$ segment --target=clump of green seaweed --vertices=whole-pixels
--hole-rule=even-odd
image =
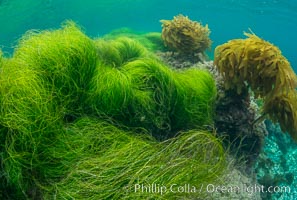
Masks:
[[[246,91],[249,86],[254,93],[256,97],[262,97],[264,102],[263,109],[263,118],[266,114],[275,122],[279,122],[283,132],[289,132],[291,136],[295,139],[297,138],[297,129],[296,106],[297,94],[295,90],[297,83],[297,78],[287,59],[283,56],[278,48],[270,43],[261,39],[254,34],[244,33],[249,38],[245,39],[236,39],[219,46],[215,50],[215,64],[222,75],[223,76],[226,89],[235,90],[239,94]]]
[[[76,115],[80,112],[80,103],[83,102],[86,97],[85,91],[90,90],[90,83],[96,69],[98,59],[95,45],[93,41],[85,35],[75,23],[70,21],[68,21],[63,24],[61,29],[55,30],[47,30],[39,32],[29,31],[21,38],[14,53],[14,58],[19,66],[27,66],[38,73],[54,97],[65,110],[65,117]]]
[[[101,39],[95,40],[99,59],[96,72],[91,82],[92,85],[86,105],[90,105],[91,112],[112,117],[126,125],[134,127],[138,126],[151,130],[154,134],[161,133],[165,136],[170,132],[175,133],[179,131],[200,126],[206,123],[211,123],[212,115],[212,104],[215,100],[216,92],[214,85],[214,80],[208,72],[196,69],[186,72],[175,72],[159,61],[156,57],[137,41],[124,37],[120,37],[112,40]],[[199,86],[196,85],[198,80]]]
[[[168,191],[161,194],[160,192],[150,193],[135,189],[136,184],[149,186],[150,182],[166,186],[168,189],[173,183],[178,185],[189,182],[194,185],[198,186],[216,181],[222,172],[225,164],[224,157],[224,151],[219,140],[207,132],[195,131],[186,132],[175,138],[160,143],[147,134],[135,134],[135,132],[125,132],[108,123],[99,120],[87,118],[82,118],[67,128],[69,132],[69,140],[79,141],[76,139],[81,138],[90,142],[90,148],[85,149],[86,155],[74,164],[70,174],[54,184],[52,190],[46,191],[46,199],[50,199],[55,196],[58,199],[65,199],[69,198],[80,199],[144,199],[150,198],[165,199],[176,197],[197,197],[196,193],[173,193]],[[73,146],[73,152],[78,146]],[[215,157],[218,159],[209,159],[209,157]]]
[[[211,45],[211,41],[209,37],[210,31],[207,25],[203,26],[198,22],[190,20],[187,16],[185,16],[181,15],[174,16],[173,20],[161,20],[162,26],[162,38],[165,45],[173,50],[178,52],[182,54],[186,54],[203,53],[207,49],[209,49]]]
[[[0,195],[5,199],[40,199],[65,198],[88,199],[119,198],[150,198],[151,194],[137,193],[124,188],[133,188],[133,184],[139,183],[182,184],[190,182],[196,185],[218,181],[218,179],[225,168],[224,153],[221,142],[210,133],[199,130],[187,130],[201,128],[212,123],[212,105],[216,92],[213,79],[208,72],[194,69],[181,73],[170,69],[137,41],[123,37],[111,39],[93,40],[86,36],[74,22],[65,22],[60,29],[26,33],[19,42],[12,58],[3,58],[0,52],[0,163]],[[163,143],[151,136],[172,135],[180,135],[169,140],[166,136],[162,136]],[[167,193],[164,198],[173,198],[174,193]],[[154,194],[153,198],[163,198],[160,194]],[[194,195],[181,193],[181,197]]]
[[[211,74],[206,70],[198,70],[194,68],[190,68],[181,71],[175,72],[176,77],[177,93],[177,99],[174,114],[172,118],[173,130],[180,130],[184,127],[192,127],[193,124],[212,124],[213,117],[214,111],[213,109],[217,91],[216,87],[215,82]]]
[[[7,59],[1,68],[0,81],[0,102],[1,108],[0,112],[1,140],[1,165],[3,168],[2,176],[3,180],[2,187],[11,188],[8,192],[10,193],[8,199],[18,199],[23,196],[28,198],[36,192],[36,184],[45,182],[55,176],[62,175],[57,173],[48,174],[51,170],[55,168],[59,161],[54,159],[52,154],[47,154],[46,149],[55,143],[55,137],[60,134],[62,127],[61,118],[62,120],[62,114],[52,96],[46,89],[43,83],[37,72],[24,65],[18,65],[15,59]]]
[[[116,39],[120,37],[124,37],[132,39],[139,42],[149,50],[153,52],[160,51],[166,51],[166,46],[165,48],[164,43],[161,37],[161,32],[148,32],[150,33],[135,32],[132,30],[128,28],[120,28],[122,29],[117,29],[99,38],[101,39],[108,40],[112,40]]]

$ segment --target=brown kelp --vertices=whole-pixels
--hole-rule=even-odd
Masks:
[[[280,123],[281,127],[284,132],[288,131],[292,137],[296,139],[297,135],[297,121],[296,114],[297,110],[296,99],[296,93],[295,89],[297,85],[297,77],[290,65],[289,61],[282,55],[280,50],[277,47],[270,43],[261,39],[254,34],[244,33],[249,38],[245,39],[236,39],[219,46],[215,50],[215,64],[222,75],[223,76],[226,89],[236,90],[238,94],[246,92],[248,87],[253,91],[256,97],[262,97],[264,102],[263,109],[263,116],[267,115],[274,121]]]
[[[169,48],[182,54],[188,54],[203,53],[207,49],[209,49],[211,45],[211,41],[209,37],[210,31],[207,25],[203,26],[198,22],[190,20],[187,16],[185,16],[181,15],[174,16],[173,20],[161,20],[162,26],[162,38],[164,42],[165,46],[169,47]]]
[[[263,113],[267,113],[269,114],[269,118],[274,122],[279,122],[282,131],[287,131],[292,136],[294,140],[297,140],[297,110],[296,112],[297,106],[297,93],[295,90],[291,90],[287,93],[283,93],[275,95],[267,100],[265,102],[263,106]]]
[[[268,94],[286,92],[295,88],[297,84],[296,76],[287,59],[282,55],[280,50],[275,46],[266,41],[263,40],[253,34],[244,33],[249,38],[245,39],[235,39],[217,47],[215,51],[215,63],[225,80],[224,82],[226,89],[236,89],[240,94],[242,89],[246,87],[245,80],[258,98],[270,95]]]

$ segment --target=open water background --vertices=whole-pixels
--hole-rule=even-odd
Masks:
[[[245,38],[243,32],[250,29],[260,37],[278,46],[291,63],[293,68],[297,71],[297,0],[191,0],[87,0],[0,0],[0,46],[2,50],[8,53],[13,53],[13,46],[17,43],[17,39],[29,29],[39,29],[58,28],[62,22],[67,19],[71,19],[75,21],[84,28],[86,33],[90,36],[100,36],[118,28],[127,27],[140,32],[161,31],[161,24],[158,20],[165,19],[171,19],[178,14],[188,15],[190,19],[209,25],[211,32],[210,36],[213,41],[212,50],[208,53],[212,56],[214,48],[218,45],[226,42],[231,39],[240,38]]]

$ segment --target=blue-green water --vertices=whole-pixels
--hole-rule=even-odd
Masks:
[[[297,42],[296,38],[297,32],[297,0],[271,0],[267,1],[263,0],[165,0],[161,1],[157,0],[86,0],[82,1],[74,0],[0,0],[0,44],[3,50],[7,52],[12,52],[12,48],[16,41],[23,33],[29,29],[44,29],[48,28],[59,27],[60,23],[67,19],[73,19],[85,28],[86,33],[91,36],[97,36],[122,27],[128,27],[136,31],[161,31],[159,19],[172,19],[172,17],[180,13],[188,16],[192,19],[209,25],[213,42],[212,49],[221,44],[231,39],[244,37],[242,33],[250,29],[259,36],[278,46],[291,63],[296,72],[297,66]]]

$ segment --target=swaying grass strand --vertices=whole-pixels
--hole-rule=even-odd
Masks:
[[[97,153],[88,155],[77,162],[68,175],[63,180],[53,185],[55,197],[59,199],[67,198],[82,199],[105,199],[109,198],[114,199],[143,199],[152,198],[163,199],[193,197],[197,197],[198,193],[174,193],[168,192],[164,194],[135,191],[135,184],[142,184],[146,185],[156,183],[156,184],[165,185],[169,188],[171,184],[183,185],[187,183],[198,187],[202,184],[212,183],[217,181],[218,177],[223,173],[225,164],[224,153],[222,146],[219,140],[207,132],[193,131],[182,133],[179,137],[159,143],[152,138],[145,135],[135,135],[135,133],[125,132],[118,129],[111,125],[94,120],[86,118],[78,121],[70,128],[77,134],[87,133],[88,137],[92,135],[97,138],[92,146],[92,150]],[[46,198],[52,198],[53,191],[46,194]]]
[[[48,30],[37,32],[29,31],[21,38],[14,54],[14,58],[17,59],[20,65],[25,65],[41,74],[44,79],[44,83],[48,85],[48,89],[52,91],[54,96],[56,97],[60,104],[66,105],[69,114],[75,114],[80,107],[80,102],[83,102],[86,96],[85,93],[90,87],[90,82],[93,77],[96,67],[98,58],[94,42],[89,38],[72,22],[70,21],[64,23],[61,29],[55,30]]]

